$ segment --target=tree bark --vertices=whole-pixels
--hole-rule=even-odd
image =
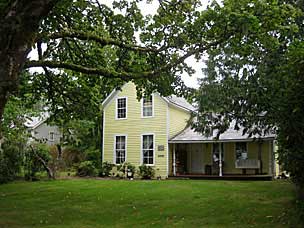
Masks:
[[[0,13],[0,119],[2,119],[5,106],[8,100],[9,95],[17,89],[19,81],[19,75],[23,67],[29,52],[30,52],[38,33],[39,26],[41,22],[50,12],[58,1],[59,0],[10,0],[7,7]]]

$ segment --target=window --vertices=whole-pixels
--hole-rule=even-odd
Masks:
[[[152,135],[143,135],[142,138],[142,148],[143,164],[154,164],[154,136]]]
[[[145,117],[152,117],[153,115],[153,99],[152,95],[148,96],[147,96],[142,99],[142,116]]]
[[[220,154],[220,144],[221,146],[221,158],[223,162],[224,158],[224,150],[223,143],[219,144],[221,143],[214,143],[213,146],[213,162],[218,162],[220,158],[219,156]]]
[[[237,160],[241,159],[243,160],[247,159],[248,155],[247,150],[247,143],[245,142],[236,142],[235,146],[236,148],[236,158]]]
[[[54,132],[49,132],[49,139],[50,141],[54,141]]]
[[[126,158],[126,136],[115,136],[115,159],[114,159],[116,164],[121,164],[125,162]]]
[[[123,119],[127,118],[127,98],[118,98],[117,101],[117,119]]]

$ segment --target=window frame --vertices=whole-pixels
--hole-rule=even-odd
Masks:
[[[141,165],[151,166],[155,166],[155,134],[153,133],[143,133],[145,134],[141,134],[141,147],[140,152],[141,150]],[[151,164],[145,164],[144,161],[144,150],[143,146],[144,144],[143,142],[144,136],[152,136],[153,138],[153,154],[152,159],[153,157],[153,163]],[[147,150],[151,150],[149,149],[144,149]]]
[[[126,97],[118,97],[116,98],[115,113],[115,119],[118,120],[122,120],[127,119],[128,107],[128,98]],[[121,99],[125,99],[126,102],[124,103],[126,104],[125,107],[125,117],[123,118],[119,118],[118,115],[118,102],[119,104],[118,100]]]
[[[114,147],[113,156],[113,164],[117,164],[118,165],[122,164],[127,161],[127,135],[125,134],[115,134],[114,137],[114,145],[113,149]],[[124,162],[120,163],[117,163],[117,154],[116,143],[117,137],[125,137],[125,147],[124,152],[125,150],[125,154],[124,158],[125,156]],[[121,149],[120,149],[118,150],[123,150]]]
[[[151,96],[152,103],[151,107],[152,105],[152,111],[151,116],[144,116],[144,107],[145,109],[144,102],[144,96],[141,100],[141,118],[150,118],[154,117],[154,96],[153,94],[149,95]]]
[[[55,132],[53,131],[49,131],[49,132],[48,136],[49,134],[48,140],[53,142],[54,140],[55,142]],[[51,136],[52,134],[52,138]]]
[[[235,151],[235,160],[241,160],[239,159],[244,160],[248,159],[248,143],[246,142],[237,142],[233,143],[235,144],[234,153]],[[242,154],[240,158],[238,158],[237,153],[237,143],[245,143],[246,147],[246,155],[247,153],[246,159],[243,159],[242,156]]]

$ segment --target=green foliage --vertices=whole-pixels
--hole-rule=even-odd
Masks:
[[[141,165],[140,167],[139,165],[138,175],[143,179],[150,179],[154,177],[155,173],[155,171],[153,167],[145,165]]]
[[[63,156],[63,160],[65,163],[66,167],[71,168],[72,168],[74,164],[76,165],[85,160],[85,154],[78,148],[76,148],[72,146],[68,146],[64,148],[62,158]]]
[[[24,167],[25,179],[28,180],[37,180],[37,178],[36,174],[39,172],[45,172],[45,168],[42,162],[42,160],[47,164],[50,160],[51,162],[51,157],[49,151],[49,147],[45,144],[39,143],[35,143],[25,149],[25,162]]]
[[[18,174],[20,174],[21,167],[23,162],[23,157],[19,147],[15,144],[13,144],[9,142],[8,142],[3,145],[3,151],[0,151],[0,184],[10,181],[14,180]]]
[[[278,136],[279,148],[279,160],[285,170],[289,172],[296,184],[301,186],[304,196],[304,178],[303,174],[304,164],[303,127],[304,123],[303,90],[303,75],[304,71],[303,62],[304,45],[303,34],[303,2],[291,1],[252,1],[244,0],[238,1],[226,0],[222,6],[215,3],[211,8],[214,19],[214,25],[212,29],[217,29],[218,35],[213,39],[220,41],[219,45],[208,50],[208,57],[207,66],[204,70],[207,76],[201,80],[201,85],[196,100],[199,106],[199,111],[196,116],[196,121],[192,126],[198,131],[208,134],[214,129],[219,129],[219,133],[224,132],[232,122],[235,130],[243,129],[243,133],[258,136],[276,132]],[[229,39],[225,38],[228,34]]]
[[[134,174],[136,170],[136,167],[132,164],[128,162],[124,162],[123,164],[117,165],[117,170],[118,172],[122,172],[125,176],[126,175],[126,171],[127,173],[128,171],[133,173]]]
[[[82,162],[81,162],[77,168],[77,172],[76,175],[81,177],[90,176],[96,176],[98,173],[98,171],[94,165],[95,164],[91,161],[84,161]]]
[[[115,165],[109,162],[103,162],[101,166],[100,173],[99,171],[99,176],[103,177],[107,177],[111,175],[111,172],[113,168]]]
[[[91,147],[85,150],[85,157],[87,161],[92,161],[94,165],[96,168],[100,168],[101,166],[101,156],[100,149],[96,149],[93,147]]]

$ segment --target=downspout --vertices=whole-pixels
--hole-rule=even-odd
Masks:
[[[176,176],[176,145],[174,142],[173,147],[173,176]]]

